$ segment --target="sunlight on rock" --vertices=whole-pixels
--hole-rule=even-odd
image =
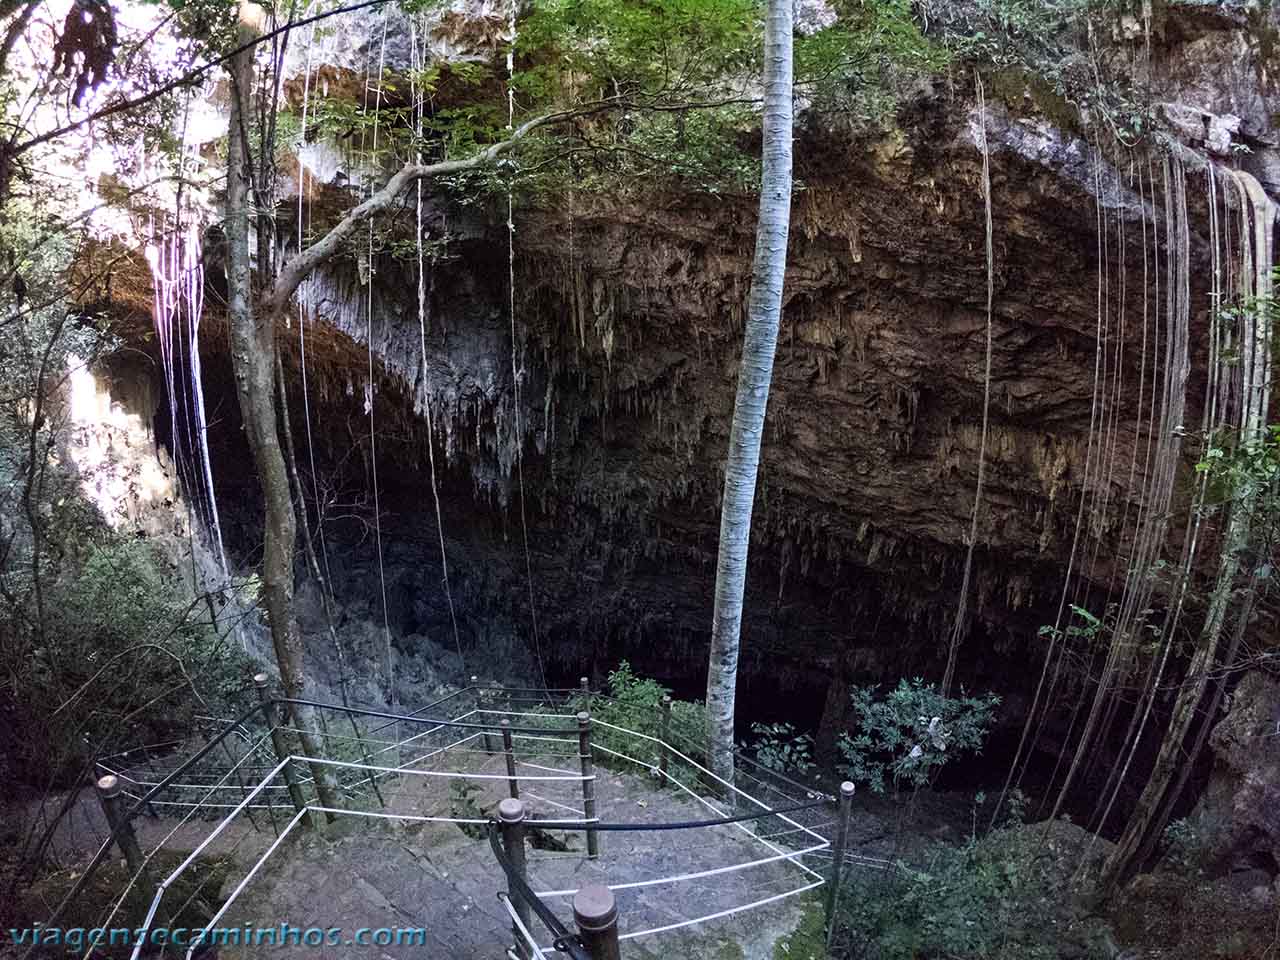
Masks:
[[[67,448],[80,476],[82,491],[114,529],[133,528],[153,534],[185,525],[185,519],[172,509],[177,499],[172,478],[172,467],[162,450],[156,446],[150,428],[139,414],[127,411],[84,361],[73,357],[68,374],[70,428]]]

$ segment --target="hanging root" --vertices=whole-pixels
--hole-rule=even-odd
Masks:
[[[543,686],[548,686],[540,639],[534,590],[528,531],[526,497],[523,469],[523,434],[521,408],[520,372],[517,360],[518,339],[516,321],[515,276],[515,239],[513,184],[509,178],[507,188],[508,271],[513,405],[514,455],[519,491],[521,524],[526,570],[526,576],[534,649]],[[512,3],[510,13],[509,29],[511,38],[507,53],[508,87],[508,131],[514,131],[514,52],[516,41],[516,4]]]
[[[417,265],[417,299],[421,354],[421,380],[427,429],[427,442],[431,489],[436,518],[442,567],[442,579],[449,612],[454,643],[464,677],[469,675],[461,644],[456,613],[452,594],[438,485],[436,462],[434,452],[434,429],[425,338],[426,322],[426,300],[422,181],[416,181],[416,243]],[[417,89],[415,77],[412,95],[418,139],[422,141],[425,110],[425,100]],[[418,45],[418,17],[411,20],[411,43],[413,60],[420,69],[421,52]],[[416,159],[422,163],[421,153]]]
[[[986,451],[989,422],[991,371],[992,362],[994,277],[993,229],[989,147],[986,135],[986,107],[984,87],[980,76],[975,74],[977,102],[981,117],[980,130],[980,146],[982,157],[983,194],[985,207],[986,305],[986,333],[982,422],[975,492],[964,567],[956,614],[951,633],[947,661],[941,685],[942,696],[948,696],[953,681],[959,647],[967,619],[969,590],[978,529],[985,474]]]

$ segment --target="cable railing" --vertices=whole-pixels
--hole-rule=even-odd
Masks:
[[[495,858],[507,882],[500,899],[512,919],[510,955],[525,960],[561,951],[575,960],[616,955],[617,943],[698,926],[817,891],[848,862],[841,835],[834,844],[821,830],[848,825],[848,806],[823,793],[741,756],[734,783],[719,777],[706,765],[703,747],[671,729],[668,705],[645,725],[662,737],[591,716],[583,707],[618,702],[583,687],[545,690],[474,684],[406,714],[299,698],[270,698],[231,722],[184,760],[178,757],[183,741],[154,744],[100,759],[100,794],[111,832],[46,925],[52,926],[102,867],[113,844],[128,863],[127,880],[97,927],[106,929],[146,892],[144,916],[126,918],[142,933],[128,955],[90,948],[83,955],[139,958],[156,952],[147,934],[180,921],[206,935],[228,917],[248,891],[269,881],[270,867],[292,836],[342,818],[405,824],[452,824],[501,841]],[[688,865],[661,876],[647,875],[644,863],[626,863],[627,872],[573,888],[552,884],[535,891],[519,868],[527,863],[504,838],[503,814],[514,816],[512,806],[519,810],[519,830],[585,835],[587,850],[534,857],[535,865],[556,857],[598,861],[600,835],[624,832],[698,831],[707,848],[730,854],[732,862]],[[597,815],[601,783],[596,763],[618,775],[636,773],[706,812],[702,818],[646,822],[610,822]],[[730,881],[737,885],[699,915],[662,923],[638,915],[619,929],[615,893]],[[301,750],[301,729],[289,717],[296,707],[322,718],[319,756]],[[458,808],[454,790],[506,793],[495,814]],[[322,772],[336,783],[338,804],[322,802],[313,778]],[[570,901],[578,932],[555,918],[555,903]],[[200,838],[180,859],[170,851],[175,835]],[[158,955],[194,957],[198,942],[184,951],[163,943]],[[534,922],[550,936],[551,946],[539,945]]]

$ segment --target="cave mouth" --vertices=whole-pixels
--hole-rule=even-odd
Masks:
[[[607,557],[637,529],[604,524],[598,514],[556,499],[557,490],[541,487],[546,460],[531,457],[528,475],[536,509],[529,511],[530,551],[547,682],[554,687],[576,687],[583,675],[599,690],[623,660],[685,701],[705,699],[706,649],[713,581],[705,559],[714,554],[714,528],[699,530],[693,562],[658,562],[641,554],[621,566]],[[830,702],[855,685],[877,684],[883,692],[905,677],[938,675],[944,650],[936,643],[936,623],[914,624],[895,615],[881,595],[899,595],[909,581],[851,567],[835,585],[818,564],[810,575],[788,573],[772,545],[753,550],[737,701],[737,741],[751,744],[756,724],[786,724],[818,743],[818,759],[828,777],[839,773],[835,736],[853,725],[847,710],[832,713]],[[358,431],[349,445],[326,440],[314,450],[318,473],[330,478],[350,511],[329,528],[335,586],[348,623],[381,622],[379,560],[384,568],[387,617],[398,653],[412,661],[415,644],[429,637],[451,652],[451,614],[440,598],[439,529],[423,502],[424,450],[419,442],[390,436],[378,445],[383,548],[379,558],[370,526],[373,483]],[[535,684],[541,680],[530,636],[526,558],[514,502],[497,503],[478,496],[467,459],[458,456],[441,474],[439,490],[457,617],[468,662],[483,660],[497,644],[511,656],[510,684]],[[1008,669],[1008,641],[977,620],[966,639],[961,689],[1002,696],[997,719],[981,752],[942,766],[932,787],[945,792],[996,795],[1003,790],[1019,748],[1031,677]],[[229,358],[217,352],[204,363],[205,394],[220,429],[211,433],[229,555],[241,563],[254,563],[261,506],[239,423]],[[1035,812],[1060,788],[1068,762],[1060,734],[1070,729],[1070,715],[1055,704],[1046,728],[1048,743],[1032,749],[1018,782]],[[1091,820],[1101,783],[1082,776],[1071,785],[1061,808],[1078,823]],[[356,398],[337,392],[317,401],[312,413],[323,423],[350,423],[361,415]],[[862,604],[875,634],[850,641],[833,597]],[[168,408],[163,398],[151,413],[156,441],[173,454]],[[1002,631],[1032,636],[1048,612],[1028,609]],[[1122,793],[1101,832],[1115,836],[1137,797]],[[833,652],[861,659],[862,668],[839,675],[831,667]],[[580,549],[565,551],[565,518],[572,515]],[[300,559],[296,572],[300,586],[311,576]],[[1207,774],[1202,761],[1193,781],[1202,784]],[[773,600],[754,610],[752,596]]]

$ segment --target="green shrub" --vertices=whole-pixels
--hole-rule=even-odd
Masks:
[[[944,696],[918,678],[900,681],[897,687],[879,698],[875,687],[854,688],[850,696],[858,723],[855,733],[842,735],[837,743],[844,760],[840,771],[851,781],[868,785],[873,791],[884,792],[888,782],[916,787],[928,784],[941,766],[958,756],[979,754],[1000,699],[996,696],[951,698]]]
[[[1191,820],[1183,818],[1169,823],[1162,836],[1164,852],[1163,865],[1177,873],[1192,877],[1200,876],[1206,858],[1207,842],[1195,824]]]
[[[806,775],[812,773],[816,766],[813,757],[813,738],[807,734],[798,734],[792,724],[782,723],[767,724],[757,723],[752,726],[754,741],[750,744],[743,742],[742,749],[751,751],[756,762],[767,769],[789,776]]]
[[[917,960],[921,958],[971,958],[975,960],[1055,960],[1059,955],[1051,921],[1053,880],[1037,857],[1038,833],[1029,833],[1027,828],[1002,829],[959,846],[936,845],[928,849],[917,868],[902,864],[885,871],[854,867],[842,889],[834,955],[872,960]]]
[[[76,898],[69,901],[58,925],[67,934],[62,944],[37,947],[35,957],[78,957],[84,955],[89,943],[87,932],[99,927],[141,929],[152,903],[157,880],[169,876],[187,857],[190,851],[165,849],[157,851],[148,863],[143,881],[129,885],[132,875],[121,861],[108,859]],[[185,928],[193,931],[203,929],[224,901],[223,890],[235,862],[227,855],[202,854],[166,889],[150,929]],[[53,905],[61,903],[79,878],[77,869],[56,870],[21,892],[11,908],[10,922],[17,927],[33,926],[46,920]],[[131,946],[102,944],[91,953],[97,960],[127,960],[132,952]]]
[[[657,743],[632,736],[612,727],[617,727],[661,740],[663,736],[663,698],[670,695],[670,690],[653,680],[637,676],[626,660],[608,675],[606,695],[575,701],[575,709],[587,709],[598,723],[592,726],[592,744],[606,749],[596,751],[597,762],[609,767],[634,771],[636,766],[616,754],[621,754],[641,762],[657,765],[663,752]],[[672,700],[667,741],[672,747],[699,763],[706,761],[705,708],[700,702]],[[668,755],[668,770],[671,776],[690,785],[701,778],[700,772],[674,755]]]
[[[180,572],[174,570],[148,541],[122,538],[99,530],[86,549],[77,574],[61,577],[49,587],[44,629],[30,638],[30,654],[8,668],[23,681],[11,692],[23,728],[13,747],[21,755],[23,773],[39,783],[50,772],[61,778],[76,775],[90,756],[186,734],[196,713],[234,711],[247,703],[242,692],[249,662],[239,649],[210,627],[208,613]]]

